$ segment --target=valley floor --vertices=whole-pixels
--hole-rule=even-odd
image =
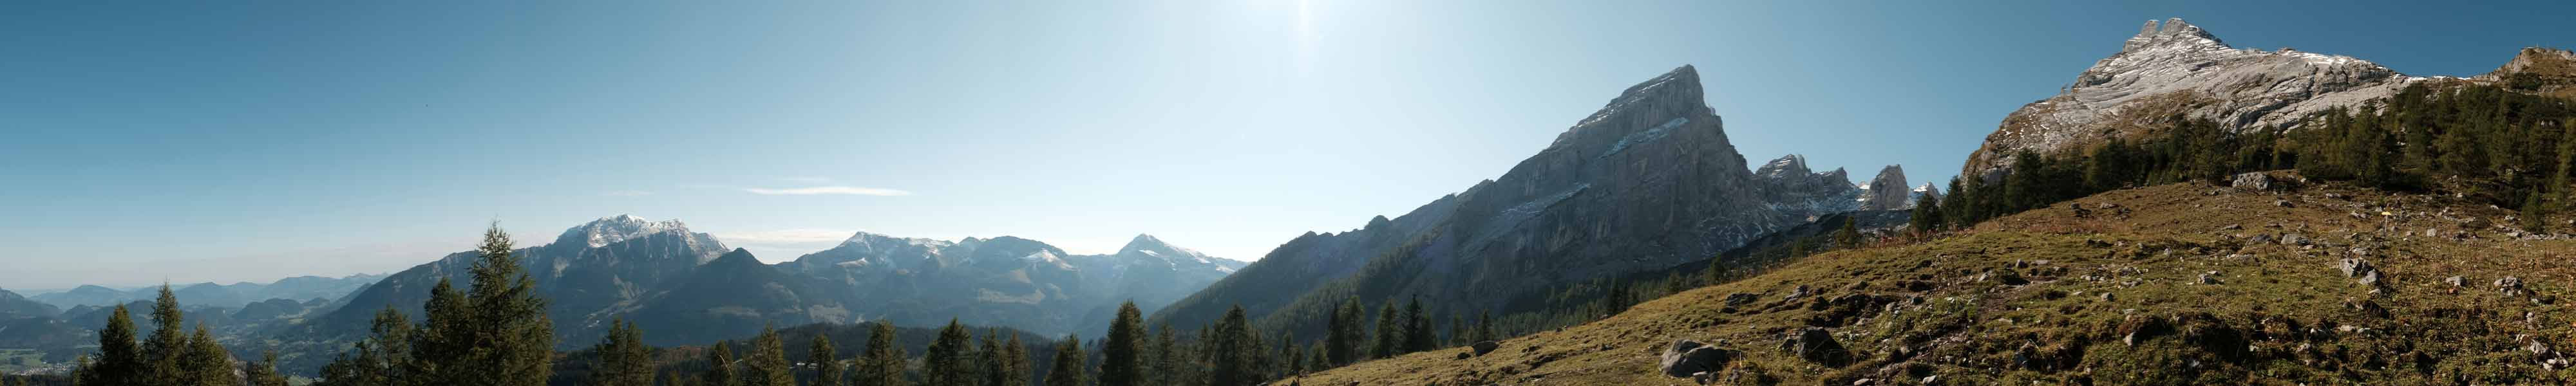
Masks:
[[[1276,382],[1281,385],[1689,385],[1694,379],[1664,376],[1658,360],[1678,339],[1706,342],[1733,353],[1708,376],[1711,384],[1885,385],[2088,384],[2100,385],[2567,384],[2576,374],[2562,350],[2576,344],[2576,316],[2556,301],[2567,291],[2576,241],[2512,231],[2509,211],[2433,194],[2394,194],[2327,184],[2266,193],[2198,184],[2175,184],[2114,191],[2006,217],[1926,242],[1897,242],[1815,255],[1761,275],[1653,300],[1601,321],[1501,341],[1498,349],[1479,357],[1459,347],[1373,361]],[[1828,341],[1793,342],[1798,335],[1831,337]],[[2068,204],[2089,209],[2081,217]]]

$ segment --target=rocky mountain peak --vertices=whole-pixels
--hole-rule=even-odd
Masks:
[[[2160,23],[2155,20],[2146,21],[2137,35],[2127,40],[2122,52],[2136,52],[2151,47],[2166,46],[2208,47],[2228,48],[2221,40],[2200,27],[2190,24],[2179,18],[2171,18]]]
[[[557,239],[556,243],[583,243],[594,248],[655,234],[667,232],[689,233],[686,225],[677,219],[656,222],[625,214],[601,218],[585,224],[568,229]]]
[[[1907,190],[1908,184],[1901,165],[1889,165],[1884,168],[1865,185],[1860,200],[1862,210],[1887,210],[1904,208],[1911,205],[1911,192]]]
[[[1595,113],[1579,122],[1571,129],[1560,135],[1552,145],[1552,149],[1573,148],[1587,150],[1593,143],[1610,143],[1604,154],[1615,154],[1631,145],[1660,139],[1673,129],[1689,123],[1690,119],[1711,115],[1704,103],[1702,86],[1696,70],[1691,65],[1684,65],[1647,81],[1631,86]]]
[[[1813,174],[1802,155],[1790,154],[1771,160],[1754,171],[1754,177],[1765,179],[1779,179],[1795,177],[1802,178]]]

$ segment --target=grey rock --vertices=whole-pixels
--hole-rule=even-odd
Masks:
[[[2273,180],[2268,174],[2260,172],[2240,173],[2232,178],[2230,186],[2239,189],[2260,191],[2271,190],[2273,187]]]
[[[2003,123],[1968,160],[1961,174],[1995,182],[2008,170],[2011,155],[2024,150],[2052,153],[2081,150],[2115,137],[2133,136],[2150,125],[2135,125],[2131,122],[2177,114],[2220,123],[2226,130],[2276,129],[2295,125],[2300,118],[2335,107],[2348,107],[2389,95],[2422,78],[2409,77],[2370,62],[2352,58],[2287,50],[2271,51],[2232,48],[2201,28],[2173,18],[2162,23],[2150,21],[2115,54],[2094,64],[2055,96],[2025,105],[2004,118]]]
[[[1496,341],[1487,340],[1476,342],[1471,345],[1471,348],[1476,355],[1481,356],[1498,349],[1499,345]]]
[[[1719,371],[1736,356],[1730,350],[1706,345],[1696,341],[1685,339],[1676,341],[1662,353],[1658,369],[1667,376],[1681,378],[1691,377],[1696,374]]]
[[[1913,205],[1912,197],[1914,192],[1910,190],[1901,165],[1888,165],[1862,187],[1859,210],[1885,210],[1910,209]]]
[[[2461,276],[2451,276],[2443,280],[2444,282],[2455,287],[2464,287],[2466,279]]]
[[[1783,341],[1781,349],[1803,359],[1828,366],[1839,366],[1846,363],[1851,359],[1848,350],[1838,343],[1826,329],[1818,327],[1808,327],[1793,332]]]

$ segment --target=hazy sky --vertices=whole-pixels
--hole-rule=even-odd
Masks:
[[[2007,111],[2054,92],[2153,18],[2184,17],[2237,46],[2355,55],[2413,75],[2472,75],[2493,69],[2525,45],[2576,46],[2567,2],[2525,5],[2441,4],[2096,4],[2105,2],[1656,2],[1170,1],[1148,2],[261,2],[180,5],[88,2],[0,2],[0,245],[0,288],[33,289],[390,272],[468,248],[485,222],[497,220],[532,246],[587,220],[620,214],[677,219],[775,262],[824,248],[860,230],[914,237],[1023,236],[1081,252],[1108,252],[1139,232],[1236,260],[1251,260],[1304,231],[1342,232],[1498,175],[1630,85],[1684,64],[1696,64],[1734,142],[1752,163],[1799,152],[1820,168],[1849,167],[1862,180],[1885,164],[1905,164],[1913,182],[1946,180]]]

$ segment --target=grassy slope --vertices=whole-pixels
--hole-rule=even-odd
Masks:
[[[2504,210],[2428,195],[2393,195],[2336,186],[2315,186],[2284,193],[2235,192],[2202,184],[2176,184],[2110,192],[2074,201],[2089,205],[2113,203],[2133,209],[2130,215],[2075,218],[2066,205],[2009,216],[1936,241],[1885,245],[1821,254],[1760,276],[1653,300],[1607,320],[1503,341],[1493,354],[1459,361],[1457,348],[1374,361],[1280,382],[1307,385],[1692,384],[1656,372],[1658,351],[1677,338],[1715,342],[1746,354],[1724,373],[1746,384],[1767,377],[1785,384],[1849,384],[1866,377],[1888,384],[1915,384],[1932,375],[1942,384],[2565,384],[2576,371],[2545,371],[2526,347],[2536,340],[2553,348],[2572,347],[2576,317],[2556,302],[2573,271],[2565,260],[2576,241],[2507,239]],[[1799,359],[1778,347],[1786,332],[1810,325],[1827,326],[1858,361],[1829,368]],[[2388,288],[2380,293],[2341,274],[2333,263],[2357,250],[2382,271]],[[2295,233],[2316,241],[2312,247],[2246,241],[2253,236]],[[2489,284],[2504,275],[2520,276],[2531,293],[2509,297]],[[1758,294],[1759,300],[1728,313],[1723,300],[1731,293]],[[1792,301],[1782,299],[1801,284],[1817,294]],[[2002,284],[2006,269],[2028,279],[2025,285]],[[2444,283],[2451,275],[2465,276],[2466,288]],[[2201,284],[2200,275],[2214,271],[2220,284]],[[2123,342],[2135,330],[2144,330],[2133,344]],[[1828,302],[1848,295],[1847,307]]]

